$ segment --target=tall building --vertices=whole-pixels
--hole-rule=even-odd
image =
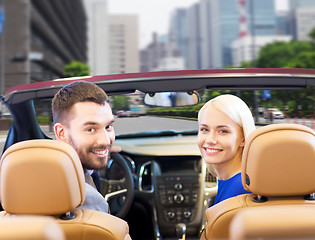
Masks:
[[[200,37],[200,21],[199,17],[200,13],[200,6],[199,4],[195,4],[193,5],[187,9],[187,23],[188,21],[187,30],[187,69],[197,69],[201,68]]]
[[[290,29],[290,34],[292,34],[296,40],[309,40],[308,36],[307,36],[310,30],[315,27],[314,20],[315,1],[313,0],[289,0],[289,11],[290,17],[289,21]]]
[[[185,65],[187,69],[188,50],[187,52],[188,39],[188,35],[187,33],[188,29],[187,27],[188,22],[187,17],[187,9],[185,8],[177,8],[172,14],[170,24],[170,34],[174,43],[174,44],[177,48],[180,54],[183,58],[185,61]]]
[[[88,24],[88,64],[90,67],[92,75],[98,75],[107,74],[109,70],[108,49],[108,4],[107,0],[84,0],[85,5],[87,14]]]
[[[159,48],[160,56],[157,60],[157,67],[150,69],[150,71],[161,71],[176,70],[180,70],[185,69],[185,66],[184,59],[181,55],[179,51],[176,47],[174,43],[175,43],[175,40],[172,34],[171,32],[169,35],[161,35],[159,38],[159,42],[160,50]]]
[[[295,13],[296,25],[296,39],[301,41],[310,40],[309,34],[315,27],[315,6],[311,8],[300,8],[296,9]]]
[[[238,0],[200,0],[200,44],[201,64],[201,68],[222,68],[231,65],[232,59],[231,50],[230,48],[232,41],[239,37],[240,31],[240,20],[241,12],[238,5]],[[244,9],[244,13],[246,13],[246,9]]]
[[[276,34],[277,28],[274,0],[199,0],[198,4],[193,5],[187,9],[186,15],[187,21],[187,68],[223,68],[232,65],[232,54],[231,45],[233,41],[239,38],[241,34],[259,36],[272,36]],[[173,29],[174,32],[179,32],[179,30]]]
[[[241,63],[247,61],[251,61],[258,56],[260,49],[267,44],[271,43],[275,41],[290,42],[288,41],[292,40],[292,36],[288,35],[284,35],[264,36],[256,36],[254,40],[253,40],[252,36],[248,35],[248,36],[243,37],[233,41],[232,46],[232,65],[235,67],[241,67]],[[253,49],[253,43],[255,47]]]
[[[218,22],[220,26],[219,32],[220,38],[215,39],[214,46],[219,46],[221,41],[221,49],[222,63],[215,63],[215,67],[225,67],[233,64],[232,61],[232,55],[231,46],[232,42],[240,37],[246,36],[246,34],[254,36],[262,36],[275,35],[276,31],[276,17],[275,13],[274,0],[267,0],[263,1],[257,0],[223,0],[225,1],[215,0],[217,2],[211,6],[217,14],[213,20]],[[241,15],[242,10],[244,10],[244,16]],[[243,25],[246,30],[242,29],[241,25]],[[243,4],[245,9],[241,9]],[[213,59],[217,59],[216,54]]]
[[[140,68],[139,59],[138,26],[138,15],[116,15],[109,15],[109,28],[108,32],[109,40],[108,38],[109,50],[109,72],[110,74],[130,72],[139,72]]]
[[[213,40],[211,40],[212,32],[217,31],[216,26],[213,21],[210,21],[210,16],[215,13],[211,13],[210,2],[209,0],[200,0],[200,13],[199,17],[200,27],[200,39],[199,43],[200,49],[200,68],[208,68],[213,67],[212,49],[215,49],[213,45]]]
[[[279,35],[290,35],[289,20],[289,15],[288,11],[280,11],[282,12],[278,12],[276,18],[276,34]]]
[[[1,50],[0,54],[1,58],[5,60],[3,67],[4,69],[1,93],[10,88],[16,85],[26,83],[43,81],[54,78],[63,77],[63,73],[64,65],[74,60],[86,62],[87,58],[86,13],[82,1],[77,0],[75,5],[72,0],[55,1],[31,0],[4,0],[5,16],[6,16],[4,29],[1,38]]]
[[[176,47],[174,43],[174,39],[170,38],[171,34],[158,36],[157,32],[152,34],[152,41],[145,48],[141,50],[141,59],[140,57],[141,65],[141,72],[157,71],[176,70],[180,70],[185,69],[185,65],[184,60],[180,52]]]
[[[152,34],[152,39],[151,43],[149,43],[147,47],[141,50],[140,55],[140,59],[141,63],[140,70],[142,72],[147,72],[152,71],[152,70],[157,68],[159,64],[160,59],[165,56],[166,56],[166,44],[164,43],[159,41],[157,32]]]
[[[313,0],[288,0],[289,8],[289,9],[293,10],[297,8],[304,7],[315,7],[315,1]]]
[[[252,35],[264,36],[269,35],[275,35],[276,33],[276,16],[275,5],[274,0],[263,0],[265,1],[257,0],[246,0],[247,13],[248,19],[248,32]],[[243,0],[237,0],[240,1],[245,1]]]

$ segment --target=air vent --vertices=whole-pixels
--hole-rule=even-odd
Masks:
[[[152,162],[150,161],[143,164],[140,169],[139,178],[139,190],[143,192],[153,192],[154,190],[154,188],[152,178],[153,178],[152,173]]]
[[[215,176],[213,176],[208,170],[206,171],[205,182],[217,182],[217,180]]]
[[[212,188],[217,186],[217,178],[210,173],[208,169],[206,169],[205,176],[205,184],[206,188]]]

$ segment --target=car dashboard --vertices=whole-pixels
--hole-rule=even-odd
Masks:
[[[210,205],[214,198],[216,191],[216,178],[212,177],[207,171],[197,146],[197,135],[184,133],[164,134],[155,136],[145,135],[136,138],[123,136],[118,136],[114,144],[122,148],[122,154],[125,159],[129,161],[135,177],[136,202],[145,202],[146,210],[151,214],[152,226],[154,234],[154,239],[159,239],[176,237],[176,228],[178,224],[185,224],[187,231],[187,237],[198,238],[204,222],[204,211]]]

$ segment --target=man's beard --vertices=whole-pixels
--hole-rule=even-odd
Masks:
[[[69,144],[74,148],[78,155],[80,159],[83,169],[87,170],[85,169],[99,170],[106,167],[108,163],[109,159],[111,159],[110,151],[111,147],[111,145],[102,147],[102,149],[108,149],[109,152],[108,153],[107,157],[103,159],[104,163],[102,166],[92,166],[91,163],[91,157],[89,157],[89,153],[92,154],[93,149],[99,149],[101,148],[91,147],[87,148],[85,152],[84,150],[86,149],[81,149],[76,145],[71,136],[69,136],[68,141]]]

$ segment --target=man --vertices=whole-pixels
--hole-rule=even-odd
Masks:
[[[108,96],[103,90],[96,85],[92,83],[81,81],[77,81],[69,84],[63,87],[55,96],[52,101],[52,109],[54,124],[54,130],[56,139],[70,144],[77,152],[83,167],[86,179],[86,199],[81,208],[88,208],[105,212],[109,212],[108,204],[100,193],[96,189],[90,175],[96,170],[106,167],[110,157],[111,146],[115,139],[115,135],[113,126],[114,120]]]

